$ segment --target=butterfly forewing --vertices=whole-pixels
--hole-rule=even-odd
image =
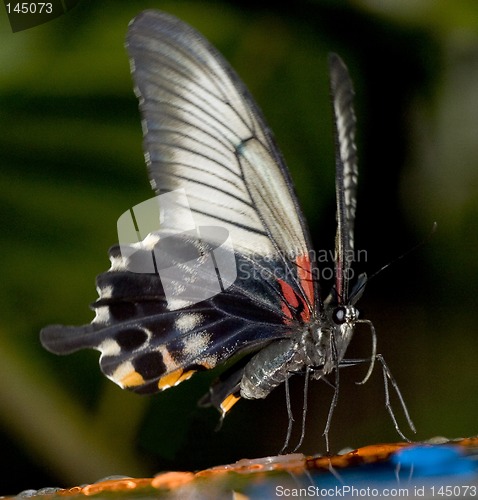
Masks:
[[[282,254],[292,259],[299,255],[306,255],[309,249],[307,231],[291,186],[289,175],[269,130],[251,96],[230,66],[209,42],[189,26],[173,17],[160,12],[148,11],[138,16],[131,24],[127,39],[127,46],[132,62],[132,72],[140,102],[145,134],[145,150],[151,181],[157,193],[184,188],[197,225],[222,225],[231,232],[234,248],[244,254]]]

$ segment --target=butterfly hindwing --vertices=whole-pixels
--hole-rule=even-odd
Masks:
[[[186,379],[196,371],[210,369],[243,351],[256,351],[272,340],[289,336],[295,326],[290,319],[293,313],[292,305],[284,309],[285,296],[280,285],[272,286],[266,275],[273,276],[275,263],[265,261],[261,263],[244,260],[237,254],[239,274],[236,282],[228,290],[209,299],[180,309],[169,309],[160,278],[155,274],[143,274],[122,270],[111,270],[97,276],[97,288],[100,298],[91,306],[97,315],[90,325],[75,327],[53,325],[41,330],[41,341],[47,349],[58,354],[67,354],[81,349],[92,348],[101,352],[100,365],[104,374],[120,386],[141,393],[150,393],[165,389]],[[119,258],[119,249],[115,247],[109,252],[113,261]]]

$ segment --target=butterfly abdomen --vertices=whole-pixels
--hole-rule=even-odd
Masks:
[[[257,353],[245,367],[242,379],[240,385],[240,390],[241,396],[247,399],[261,399],[267,397],[270,392],[286,380],[291,374],[300,370],[304,365],[303,353],[299,348],[299,344],[295,338],[282,340],[273,343]]]

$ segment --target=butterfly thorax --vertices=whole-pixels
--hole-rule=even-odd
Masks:
[[[354,332],[355,327],[359,314],[357,309],[352,305],[342,305],[331,308],[327,308],[316,334],[317,338],[315,345],[321,364],[314,366],[313,378],[318,379],[332,372],[344,357]]]
[[[284,339],[273,342],[268,346],[257,353],[246,366],[241,380],[240,387],[241,396],[248,399],[257,399],[264,398],[276,387],[287,380],[292,374],[303,373],[310,369],[313,379],[319,379],[333,371],[344,356],[353,334],[355,323],[358,318],[358,311],[354,306],[348,305],[337,307],[318,317],[306,325],[289,339]]]

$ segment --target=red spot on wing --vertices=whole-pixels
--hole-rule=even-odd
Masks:
[[[298,308],[299,304],[298,298],[295,292],[289,284],[283,280],[279,279],[278,278],[278,282],[281,288],[282,294],[284,298],[281,305],[282,312],[283,312],[289,321],[293,319],[291,308]]]
[[[307,255],[297,256],[296,261],[298,268],[298,274],[300,281],[302,287],[307,297],[309,304],[313,306],[314,302],[314,285],[312,273],[310,260]]]
[[[291,285],[283,280],[279,279],[278,280],[284,299],[281,306],[283,312],[289,321],[293,319],[293,310],[299,309],[299,306],[302,306],[300,316],[303,322],[307,322],[310,318],[310,308],[314,303],[314,289],[310,261],[307,255],[296,257],[297,272],[301,287],[305,295],[305,297],[298,295]]]

